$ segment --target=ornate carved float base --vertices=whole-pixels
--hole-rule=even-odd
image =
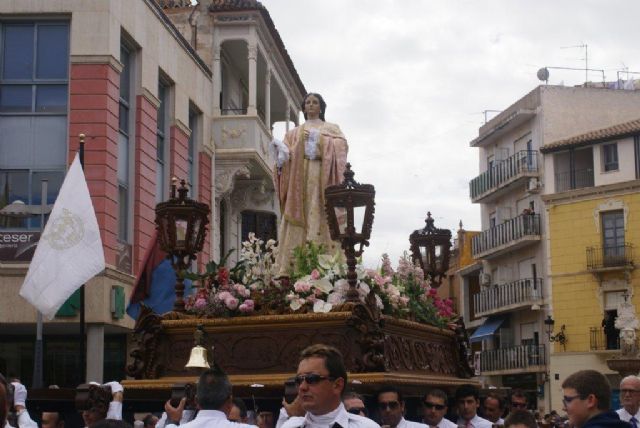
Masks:
[[[182,314],[170,313],[160,317],[146,310],[141,312],[135,331],[139,347],[132,352],[133,362],[127,368],[128,374],[136,379],[122,382],[126,389],[148,390],[169,389],[174,383],[194,381],[197,375],[184,368],[193,344],[193,334],[198,324],[203,324],[206,334],[204,346],[215,351],[208,356],[229,375],[238,395],[249,395],[258,393],[262,396],[281,397],[284,381],[296,372],[300,351],[312,343],[324,343],[337,347],[343,353],[351,384],[361,391],[373,390],[384,384],[393,384],[412,394],[421,394],[426,386],[438,386],[448,389],[467,382],[472,373],[469,367],[463,339],[451,330],[437,328],[414,322],[381,316],[372,304],[357,304],[348,311],[319,314],[296,314],[241,317],[226,319],[199,319]],[[261,387],[250,387],[257,384]]]

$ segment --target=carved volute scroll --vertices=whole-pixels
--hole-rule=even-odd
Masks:
[[[359,333],[356,341],[360,348],[361,353],[361,357],[356,358],[356,372],[372,372],[387,371],[388,367],[385,361],[384,348],[385,336],[382,327],[381,313],[378,307],[374,293],[370,292],[367,296],[364,304],[360,303],[355,304],[352,311],[352,317],[346,322]]]
[[[134,337],[136,344],[130,355],[133,359],[132,363],[126,366],[126,375],[139,379],[155,379],[161,376],[163,367],[160,361],[159,354],[159,347],[163,328],[161,323],[162,317],[156,314],[147,306],[141,303],[141,307],[139,315],[134,328]]]

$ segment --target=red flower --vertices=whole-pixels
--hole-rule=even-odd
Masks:
[[[228,269],[224,267],[220,267],[218,270],[217,275],[218,284],[223,286],[228,284],[229,278],[229,273]]]

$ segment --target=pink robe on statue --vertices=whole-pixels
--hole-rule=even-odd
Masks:
[[[345,138],[337,125],[323,122],[318,128],[306,123],[287,132],[284,141],[290,152],[290,158],[282,167],[280,173],[275,173],[276,187],[278,191],[281,213],[281,221],[279,231],[279,250],[276,261],[278,268],[278,275],[287,275],[292,258],[292,250],[308,241],[324,245],[328,254],[333,254],[340,245],[331,240],[324,208],[324,188],[342,182],[347,158],[348,146]],[[305,158],[304,129],[319,129],[320,137],[317,148],[316,159],[312,160]]]

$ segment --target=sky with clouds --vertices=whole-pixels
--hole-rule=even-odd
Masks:
[[[457,230],[460,220],[468,231],[480,229],[480,209],[469,200],[468,182],[479,174],[477,150],[468,146],[484,122],[484,110],[503,110],[541,83],[535,74],[543,66],[585,68],[585,48],[576,46],[588,44],[588,68],[603,69],[607,81],[616,81],[618,70],[640,71],[640,26],[636,23],[640,12],[640,2],[583,0],[579,1],[461,0],[261,0],[268,10],[307,90],[321,93],[328,104],[326,120],[340,125],[350,144],[349,158],[358,181],[374,184],[376,188],[376,210],[371,244],[364,254],[365,264],[376,267],[380,255],[387,251],[394,262],[409,247],[408,236],[415,229],[423,227],[427,211],[432,211],[436,226]],[[584,83],[585,71],[550,70],[549,84],[574,85]],[[602,72],[590,72],[589,80],[602,81]]]

